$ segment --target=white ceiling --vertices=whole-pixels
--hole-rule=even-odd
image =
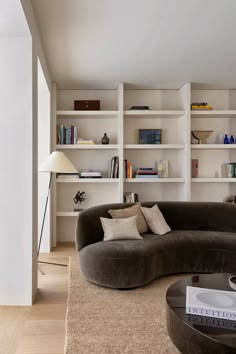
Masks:
[[[175,88],[179,87],[185,82],[195,83],[195,87],[236,88],[236,0],[79,0],[32,0],[37,20],[40,30],[53,81],[57,82],[60,88],[116,88],[119,82],[126,82],[131,87],[144,87]]]
[[[0,0],[0,37],[14,37],[29,36],[30,34],[28,26],[25,17],[22,7],[21,2],[18,0]]]

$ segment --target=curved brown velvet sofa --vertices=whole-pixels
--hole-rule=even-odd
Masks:
[[[99,285],[114,288],[132,288],[141,286],[160,276],[177,273],[209,273],[220,272],[236,273],[236,204],[208,202],[143,202],[142,206],[151,207],[157,203],[172,231],[164,236],[155,235],[150,232],[142,235],[144,240],[135,240],[103,241],[103,231],[99,217],[110,217],[107,211],[111,209],[127,208],[128,204],[110,204],[89,208],[80,213],[77,220],[76,235],[76,244],[79,257],[80,269],[86,279]]]

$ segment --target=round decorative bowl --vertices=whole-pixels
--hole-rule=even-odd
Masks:
[[[229,284],[232,289],[236,290],[236,275],[234,274],[235,275],[231,275],[229,278]]]
[[[193,137],[198,140],[198,144],[207,144],[207,140],[211,135],[213,132],[213,130],[194,130],[191,132]]]

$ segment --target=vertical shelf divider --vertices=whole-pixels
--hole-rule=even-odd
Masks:
[[[185,83],[181,89],[182,98],[182,102],[185,110],[183,129],[183,131],[185,147],[184,155],[183,168],[185,170],[184,175],[185,181],[183,195],[181,199],[185,201],[190,201],[191,199],[191,114],[190,110],[191,98],[191,84],[189,83]]]
[[[123,202],[124,185],[123,170],[124,150],[124,85],[123,83],[119,83],[118,90],[118,108],[119,112],[118,121],[118,134],[119,154],[119,202]]]
[[[192,169],[191,162],[191,112],[190,108],[191,104],[191,83],[186,83],[186,89],[187,91],[186,96],[187,94],[186,101],[186,108],[185,106],[186,114],[186,139],[187,137],[186,144],[186,182],[187,186],[186,201],[191,201],[191,167]]]
[[[51,194],[50,196],[51,204],[50,202],[51,208],[51,233],[52,237],[51,242],[52,247],[56,247],[57,243],[57,219],[56,215],[57,209],[56,188],[56,175],[54,174],[53,173],[52,178]],[[57,118],[56,114],[57,108],[57,88],[56,83],[52,83],[51,105],[51,118],[52,116],[51,123],[51,151],[56,151],[56,136]]]

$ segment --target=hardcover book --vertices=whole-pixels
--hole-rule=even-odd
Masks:
[[[226,291],[195,287],[187,286],[186,291],[186,313],[196,316],[197,315],[208,317],[218,318],[227,320],[236,321],[236,292],[232,291]]]
[[[198,159],[192,159],[192,178],[197,178],[198,176]]]
[[[168,178],[169,176],[169,160],[158,160],[157,163],[157,172],[160,178]]]

